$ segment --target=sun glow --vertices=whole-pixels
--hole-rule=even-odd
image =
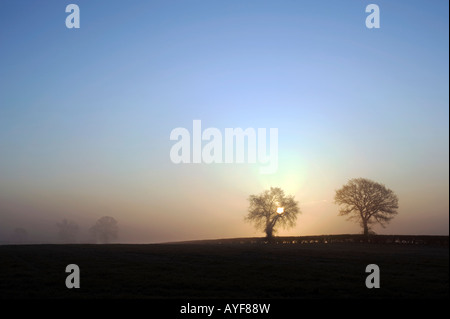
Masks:
[[[276,212],[279,214],[282,214],[284,212],[284,208],[282,207],[278,207]]]

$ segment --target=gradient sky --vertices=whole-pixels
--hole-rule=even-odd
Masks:
[[[293,229],[279,231],[278,235],[307,235],[360,233],[359,225],[338,216],[338,208],[333,202],[335,191],[352,178],[363,177],[383,183],[399,196],[399,214],[386,228],[376,227],[375,232],[383,234],[449,234],[449,5],[448,1],[264,1],[258,0],[196,1],[45,1],[1,0],[0,8],[0,241],[7,241],[15,227],[24,227],[36,243],[56,240],[56,223],[65,218],[78,222],[85,236],[88,228],[101,216],[110,215],[119,221],[122,242],[147,242],[230,237],[263,236],[252,225],[244,223],[249,195],[259,193],[272,186],[280,187],[297,198],[302,213]],[[279,170],[273,175],[260,175],[259,164],[173,164],[168,154],[175,142],[168,139],[173,128],[184,127],[191,131],[194,119],[201,119],[203,128],[279,128]],[[65,6],[70,3],[79,4],[81,14],[81,29],[66,29]],[[377,3],[381,11],[381,29],[367,29],[365,5]]]

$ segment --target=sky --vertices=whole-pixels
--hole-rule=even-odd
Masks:
[[[295,228],[277,231],[280,236],[361,233],[361,226],[338,215],[339,208],[334,202],[335,191],[353,178],[363,177],[382,183],[395,192],[399,199],[398,214],[386,228],[374,227],[378,234],[408,234],[449,235],[449,1],[373,1],[380,7],[380,28],[366,28],[366,1],[271,1],[259,0],[199,1],[46,1],[2,0],[0,4],[0,243],[9,241],[15,228],[25,228],[32,242],[57,242],[57,223],[66,218],[80,224],[81,238],[87,238],[88,230],[101,216],[112,216],[118,221],[120,229],[119,241],[125,243],[149,243],[199,239],[264,236],[262,232],[245,222],[250,195],[258,194],[271,187],[279,187],[299,201],[300,213]],[[278,128],[278,169],[273,174],[260,174],[261,163],[174,163],[169,154],[176,141],[169,139],[173,129],[183,128],[192,133],[194,120],[201,120],[202,129],[215,128],[223,133],[226,128]],[[80,11],[80,28],[67,28],[65,7],[70,3],[78,4]]]

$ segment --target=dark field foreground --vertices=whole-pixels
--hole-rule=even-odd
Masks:
[[[389,245],[354,243],[312,244],[266,244],[196,244],[120,245],[50,245],[0,246],[0,298],[217,298],[449,298],[449,255],[448,246],[402,245]],[[67,289],[65,285],[65,267],[71,263],[79,265],[81,272],[81,289]],[[380,267],[381,289],[369,289],[365,287],[366,266],[373,263]]]

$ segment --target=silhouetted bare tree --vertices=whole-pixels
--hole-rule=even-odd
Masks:
[[[58,233],[58,237],[65,243],[76,243],[79,232],[79,226],[75,223],[66,219],[65,219],[60,223],[56,224],[59,230]]]
[[[349,215],[348,220],[354,220],[360,223],[363,228],[364,235],[368,237],[371,225],[378,223],[383,227],[397,214],[398,204],[398,198],[392,190],[386,188],[383,184],[377,183],[371,180],[362,178],[352,179],[340,189],[336,191],[335,199],[335,203],[342,206],[339,213],[340,216],[344,216]]]
[[[91,233],[96,241],[96,242],[101,243],[108,243],[112,240],[118,238],[118,222],[112,217],[108,216],[104,216],[97,220],[97,221],[90,229]]]
[[[261,229],[265,232],[268,239],[271,239],[276,231],[276,226],[281,226],[285,228],[294,226],[297,218],[297,214],[299,214],[298,202],[295,201],[293,196],[286,196],[281,188],[272,188],[271,188],[258,195],[251,195],[249,198],[250,205],[248,209],[248,214],[245,219],[255,224],[256,228]]]

